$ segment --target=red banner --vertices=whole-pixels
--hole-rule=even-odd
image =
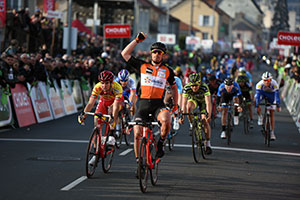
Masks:
[[[277,39],[278,39],[277,43],[280,45],[285,45],[300,46],[300,33],[281,32],[278,32]]]
[[[0,26],[1,28],[5,26],[6,22],[6,0],[0,0]]]
[[[131,36],[131,30],[130,25],[126,25],[112,24],[105,24],[104,27],[104,37],[107,38],[130,38]]]
[[[36,121],[30,98],[28,96],[28,92],[25,86],[21,84],[16,84],[15,88],[11,88],[12,97],[15,110],[16,113],[19,126],[22,127],[30,125],[36,123]]]
[[[48,10],[54,11],[55,9],[55,0],[44,0],[44,11],[46,14]]]

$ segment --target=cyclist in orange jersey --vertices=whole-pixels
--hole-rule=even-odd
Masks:
[[[173,95],[174,102],[179,102],[178,101],[178,96],[177,87],[175,82],[174,73],[172,69],[164,64],[163,57],[167,50],[166,46],[160,42],[155,42],[151,47],[151,61],[148,63],[142,60],[137,59],[131,55],[132,52],[137,45],[139,43],[146,39],[147,35],[141,32],[137,35],[136,39],[129,43],[121,53],[122,56],[127,63],[131,66],[140,69],[141,77],[141,93],[139,97],[139,106],[136,112],[135,120],[149,120],[149,114],[156,118],[161,124],[161,133],[160,138],[157,145],[158,149],[156,157],[162,158],[164,154],[163,143],[168,134],[170,130],[171,124],[171,118],[170,113],[165,106],[163,100],[163,96],[165,87],[167,82],[170,84]],[[140,140],[142,132],[142,126],[136,125],[134,128],[135,137],[134,138],[134,147],[135,155],[138,162],[139,155],[138,148],[140,144]],[[173,107],[173,111],[179,110],[177,103]]]

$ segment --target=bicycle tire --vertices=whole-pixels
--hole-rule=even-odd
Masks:
[[[126,145],[129,146],[131,145],[132,139],[134,132],[133,134],[133,129],[131,126],[130,129],[128,125],[127,127],[126,125],[124,135]]]
[[[86,154],[85,166],[86,176],[89,178],[91,178],[95,172],[98,162],[100,154],[97,151],[98,146],[99,148],[99,143],[100,139],[99,135],[99,131],[97,127],[95,127],[90,137]],[[96,156],[95,160],[94,165],[89,164],[90,160],[94,157],[92,156]]]
[[[212,130],[215,126],[215,116],[216,108],[214,103],[212,106],[211,121],[210,122],[211,128]]]
[[[168,145],[169,151],[173,151],[175,143],[175,134],[174,136],[175,132],[174,130],[171,130],[169,134],[170,136],[171,137],[167,137],[168,143]]]
[[[115,146],[111,145],[110,146],[107,142],[110,135],[111,136],[113,135],[110,130],[110,134],[109,132],[108,137],[105,142],[104,149],[104,157],[102,159],[102,168],[104,173],[107,173],[110,169],[112,165],[113,158],[115,150]]]
[[[140,190],[144,193],[145,193],[147,188],[148,177],[149,173],[149,169],[147,163],[147,139],[143,137],[140,144],[139,154],[138,171],[139,180]]]
[[[151,146],[151,149],[148,150],[152,151],[151,152],[153,167],[154,168],[150,170],[151,183],[153,186],[156,185],[156,184],[158,180],[158,166],[159,160],[156,159],[157,145],[155,138],[154,138],[153,142]],[[150,146],[148,147],[150,148]]]
[[[232,116],[230,112],[228,112],[227,123],[226,134],[227,140],[227,144],[230,145],[231,141],[231,136],[232,122]]]
[[[247,110],[244,111],[244,110],[243,111],[243,115],[244,125],[244,133],[247,134],[249,133],[249,116]],[[248,109],[247,108],[245,105],[244,108],[243,109]]]
[[[271,129],[270,126],[270,118],[271,117],[267,116],[266,121],[266,143],[268,147],[270,147],[270,143],[271,139],[270,134]]]
[[[193,157],[195,162],[198,163],[200,162],[200,157],[202,157],[203,146],[202,145],[199,137],[197,123],[195,123],[193,124],[192,135],[192,147]]]

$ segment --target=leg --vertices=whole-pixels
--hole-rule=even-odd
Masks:
[[[165,109],[161,111],[160,112],[157,117],[157,122],[158,120],[161,124],[161,134],[159,139],[157,143],[157,147],[158,151],[157,152],[156,157],[160,158],[164,156],[163,144],[165,139],[167,136],[170,130],[171,126],[171,119],[170,112],[167,110]]]
[[[136,160],[139,156],[139,150],[142,134],[142,126],[137,125],[135,126],[134,127],[134,150],[136,158]]]

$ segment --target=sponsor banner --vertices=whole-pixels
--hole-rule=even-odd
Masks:
[[[6,0],[0,0],[0,28],[1,28],[5,27],[6,23]]]
[[[200,48],[201,48],[201,41],[200,37],[191,36],[187,36],[185,40],[186,46],[187,49],[190,50],[196,50]]]
[[[77,109],[83,107],[83,98],[82,96],[80,84],[78,80],[74,80],[72,86],[73,86],[72,88],[74,100],[76,105]]]
[[[130,38],[131,36],[131,29],[130,25],[126,24],[104,24],[104,37],[107,38]]]
[[[4,94],[1,87],[0,88],[0,127],[5,126],[11,124],[12,120],[12,113],[10,101],[8,96]]]
[[[62,12],[56,11],[48,10],[47,15],[48,18],[52,18],[59,19],[63,18],[63,13]]]
[[[47,95],[45,83],[41,82],[38,82],[38,84],[32,88],[30,89],[31,86],[27,82],[27,86],[30,91],[30,95],[34,109],[36,118],[39,123],[51,120],[53,119],[53,116],[51,112],[50,103]]]
[[[61,86],[63,98],[63,102],[65,110],[65,111],[67,115],[72,114],[77,112],[77,108],[72,94],[72,90],[71,85],[69,80],[61,80]]]
[[[16,83],[15,88],[11,88],[11,92],[14,106],[18,122],[19,126],[22,127],[37,123],[36,122],[36,121],[30,97],[28,96],[28,92],[25,86],[21,84],[17,84]]]
[[[161,42],[165,44],[174,45],[176,44],[176,35],[174,34],[157,34],[157,41]]]
[[[44,0],[43,4],[44,6],[43,5],[44,9],[44,12],[47,13],[49,11],[54,11],[55,9],[55,0]]]
[[[278,42],[277,40],[278,44],[283,45],[289,45],[296,46],[300,46],[300,33],[283,32],[278,32],[277,36]]]
[[[63,104],[62,100],[60,96],[59,89],[58,87],[54,88],[55,87],[50,87],[49,90],[49,98],[52,112],[55,119],[65,116],[65,113]],[[57,84],[55,80],[56,86]]]

